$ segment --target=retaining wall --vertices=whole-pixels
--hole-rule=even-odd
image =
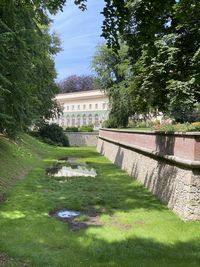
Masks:
[[[181,217],[188,220],[200,220],[200,133],[173,134],[169,134],[149,132],[140,132],[124,131],[105,129],[101,129],[99,133],[99,139],[97,149],[100,153],[104,155],[117,165],[128,172],[132,176],[141,182],[172,209],[176,213]]]
[[[65,134],[68,138],[70,147],[71,146],[96,146],[97,144],[98,137],[98,133],[96,132],[65,132]]]

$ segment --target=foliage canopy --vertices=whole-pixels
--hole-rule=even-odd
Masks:
[[[19,132],[27,129],[30,125],[57,115],[60,111],[58,105],[52,100],[58,91],[58,87],[55,83],[56,74],[53,57],[60,49],[60,42],[58,36],[54,33],[49,32],[50,21],[48,13],[54,14],[59,10],[61,10],[66,1],[64,0],[36,0],[32,1],[24,0],[1,0],[0,3],[0,91],[0,132],[5,132],[10,136],[14,136]],[[75,0],[74,3],[79,6],[83,11],[86,7],[85,0]]]
[[[200,2],[196,0],[142,0],[138,1],[132,0],[105,0],[105,6],[103,10],[104,20],[102,30],[102,34],[107,40],[109,48],[104,47],[100,48],[95,57],[93,62],[101,84],[107,91],[111,101],[111,115],[116,124],[126,125],[129,116],[135,113],[145,113],[158,110],[175,118],[176,121],[189,121],[189,114],[199,105],[200,97]],[[49,29],[50,20],[48,14],[55,14],[58,10],[62,10],[66,0],[36,0],[32,1],[24,0],[1,0],[0,5],[0,127],[0,132],[5,131],[11,136],[37,122],[55,116],[60,112],[59,108],[52,99],[59,90],[54,82],[56,75],[53,58],[60,48],[60,43],[56,34],[50,34]],[[87,0],[73,0],[80,9],[85,10]]]
[[[73,92],[75,92],[87,90],[92,90],[96,88],[95,85],[95,78],[91,75],[85,75],[79,76],[75,75],[71,75],[59,82],[58,85],[59,88],[62,93]]]
[[[181,122],[189,120],[190,115],[200,102],[200,30],[200,2],[197,0],[142,0],[138,1],[132,0],[123,1],[119,0],[106,0],[106,5],[103,12],[105,17],[103,29],[103,35],[106,39],[110,48],[109,57],[116,59],[116,54],[120,55],[121,47],[124,42],[128,48],[127,51],[127,56],[121,64],[127,69],[129,76],[122,79],[123,81],[115,80],[115,89],[111,88],[118,96],[123,90],[128,92],[132,108],[129,115],[133,115],[133,112],[144,113],[158,110],[172,117],[177,121]],[[102,50],[99,59],[99,63],[95,66],[98,76],[100,73],[98,66],[106,62],[103,58],[105,54]],[[117,99],[118,112],[123,116],[126,111],[119,106]],[[102,69],[101,79],[107,82],[103,68]],[[112,68],[111,73],[116,71],[117,62]],[[109,87],[114,87],[111,83]],[[129,63],[127,66],[127,57]]]

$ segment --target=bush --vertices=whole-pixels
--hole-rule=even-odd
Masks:
[[[193,122],[190,126],[190,131],[200,131],[200,122]]]
[[[83,126],[81,127],[80,128],[80,132],[93,132],[93,126]]]
[[[65,146],[69,146],[68,138],[67,137],[64,133],[62,127],[56,124],[44,124],[39,130],[38,132],[40,137],[41,137],[43,141],[47,143],[52,145]]]
[[[119,128],[119,126],[116,118],[114,117],[110,117],[110,118],[104,121],[102,125],[103,128]]]
[[[87,126],[83,126],[79,128],[77,127],[68,127],[64,130],[67,132],[80,132],[78,131],[83,132],[93,132],[93,126],[91,125]]]
[[[78,127],[68,127],[64,130],[67,132],[78,132]]]
[[[187,132],[196,131],[200,131],[200,122],[196,122],[191,124],[190,123],[186,123],[182,124],[181,123],[175,124],[168,123],[156,124],[152,127],[152,130],[155,130],[163,132]]]
[[[36,138],[40,138],[39,132],[34,130],[32,131],[28,131],[28,134]]]
[[[166,123],[162,123],[164,124],[157,124],[153,125],[152,129],[153,127],[153,131],[154,130],[165,132],[174,132],[178,130],[179,129],[176,129],[175,125],[170,124]]]

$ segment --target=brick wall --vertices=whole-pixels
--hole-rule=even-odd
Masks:
[[[68,138],[70,147],[71,146],[96,146],[97,144],[98,137],[98,133],[94,132],[65,132],[65,134]]]
[[[132,145],[138,147],[143,147],[150,150],[155,151],[161,154],[172,155],[183,159],[192,160],[200,160],[200,134],[196,133],[185,133],[179,134],[177,133],[173,134],[169,134],[150,132],[141,132],[121,131],[105,129],[99,131],[99,136],[128,146]]]
[[[177,214],[184,219],[191,220],[200,220],[200,163],[199,159],[200,151],[199,134],[162,134],[149,132],[149,133],[130,132],[102,129],[104,130],[100,130],[97,150],[111,160],[111,161],[125,170],[148,188],[165,203]]]

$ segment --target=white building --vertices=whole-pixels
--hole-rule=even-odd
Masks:
[[[109,108],[109,103],[108,98],[103,91],[97,90],[90,90],[88,91],[74,92],[59,94],[55,97],[59,104],[63,107],[63,114],[60,118],[56,120],[54,118],[53,122],[58,124],[64,128],[73,126],[77,127],[87,125],[93,125],[97,128],[100,127],[102,122],[108,118]]]

